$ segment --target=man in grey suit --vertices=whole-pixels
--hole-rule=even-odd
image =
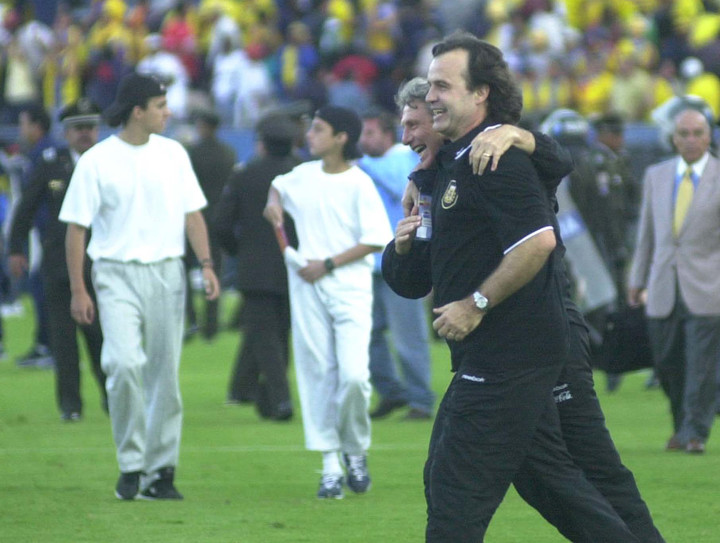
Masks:
[[[666,450],[684,450],[690,453],[703,453],[715,413],[716,378],[720,356],[720,161],[710,154],[711,128],[707,118],[701,112],[686,108],[675,117],[673,141],[679,156],[649,167],[645,174],[637,245],[628,283],[628,300],[633,306],[645,301],[649,332],[658,375],[664,391],[669,398],[675,432],[666,445]]]

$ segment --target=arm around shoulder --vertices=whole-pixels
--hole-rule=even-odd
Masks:
[[[541,180],[549,190],[554,190],[562,179],[571,173],[574,168],[574,164],[572,156],[568,150],[559,144],[556,140],[545,134],[540,132],[531,132],[535,142],[535,149],[530,154],[531,161],[536,169]]]

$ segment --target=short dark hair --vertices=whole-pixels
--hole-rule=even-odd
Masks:
[[[354,111],[348,108],[330,105],[326,105],[315,111],[315,117],[327,122],[332,127],[333,135],[344,131],[347,135],[347,140],[343,147],[342,155],[345,160],[352,160],[362,157],[362,153],[358,149],[358,142],[362,129],[362,122],[359,115]]]
[[[49,132],[52,124],[51,118],[46,109],[42,105],[36,104],[31,104],[21,110],[21,112],[26,114],[31,123],[39,125],[45,133]]]
[[[460,49],[468,52],[468,64],[465,74],[466,83],[469,90],[474,90],[483,85],[487,85],[490,91],[488,97],[488,120],[495,123],[517,124],[520,119],[522,110],[522,94],[510,71],[501,51],[496,47],[484,41],[465,31],[457,31],[446,37],[432,48],[432,56],[436,57],[454,50]]]
[[[256,125],[256,133],[263,144],[267,153],[273,156],[286,156],[290,154],[292,150],[293,143],[297,136],[298,130],[296,123],[287,115],[278,113],[268,114],[261,118]]]
[[[613,133],[618,134],[623,132],[624,128],[624,119],[619,113],[609,112],[594,120],[592,124],[596,132],[601,133]]]
[[[221,120],[219,114],[212,109],[205,108],[201,108],[194,111],[191,115],[191,117],[194,121],[203,123],[212,129],[215,129],[219,127]]]
[[[396,117],[389,112],[378,107],[371,107],[364,112],[361,117],[362,120],[377,120],[380,126],[380,129],[385,133],[391,133],[394,143],[397,139],[397,122]]]

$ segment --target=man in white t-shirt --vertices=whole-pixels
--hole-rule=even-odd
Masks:
[[[97,297],[98,314],[104,335],[102,366],[107,376],[106,385],[113,433],[121,475],[115,488],[118,499],[183,499],[174,485],[174,471],[178,461],[182,414],[178,373],[182,343],[185,296],[185,272],[182,260],[186,234],[202,268],[206,296],[211,300],[219,295],[219,285],[210,255],[206,226],[200,210],[207,204],[185,150],[179,143],[161,136],[170,115],[163,85],[154,77],[132,73],[122,80],[115,102],[104,112],[109,126],[123,125],[121,130],[88,150],[78,161],[59,215],[68,225],[66,248],[72,295],[71,312],[78,324],[92,323],[96,312],[82,276],[87,230],[93,228],[87,252],[93,263],[92,278]]]
[[[370,485],[366,454],[370,444],[370,421],[368,411],[371,388],[369,377],[369,344],[372,322],[372,287],[373,253],[379,250],[392,234],[384,207],[371,179],[350,161],[360,157],[357,146],[362,126],[358,115],[346,108],[326,106],[317,111],[307,134],[310,152],[321,160],[304,163],[273,181],[264,215],[277,229],[283,226],[283,209],[293,217],[299,243],[298,251],[286,249],[285,254],[288,270],[294,359],[307,449],[323,452],[323,474],[317,494],[319,498],[342,498],[345,479],[339,456],[341,452],[347,473],[347,486],[355,493],[367,492]]]

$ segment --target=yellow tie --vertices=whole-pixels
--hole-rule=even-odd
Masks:
[[[691,175],[693,171],[688,167],[678,187],[674,212],[673,231],[674,235],[677,237],[685,219],[693,197],[694,189]]]

